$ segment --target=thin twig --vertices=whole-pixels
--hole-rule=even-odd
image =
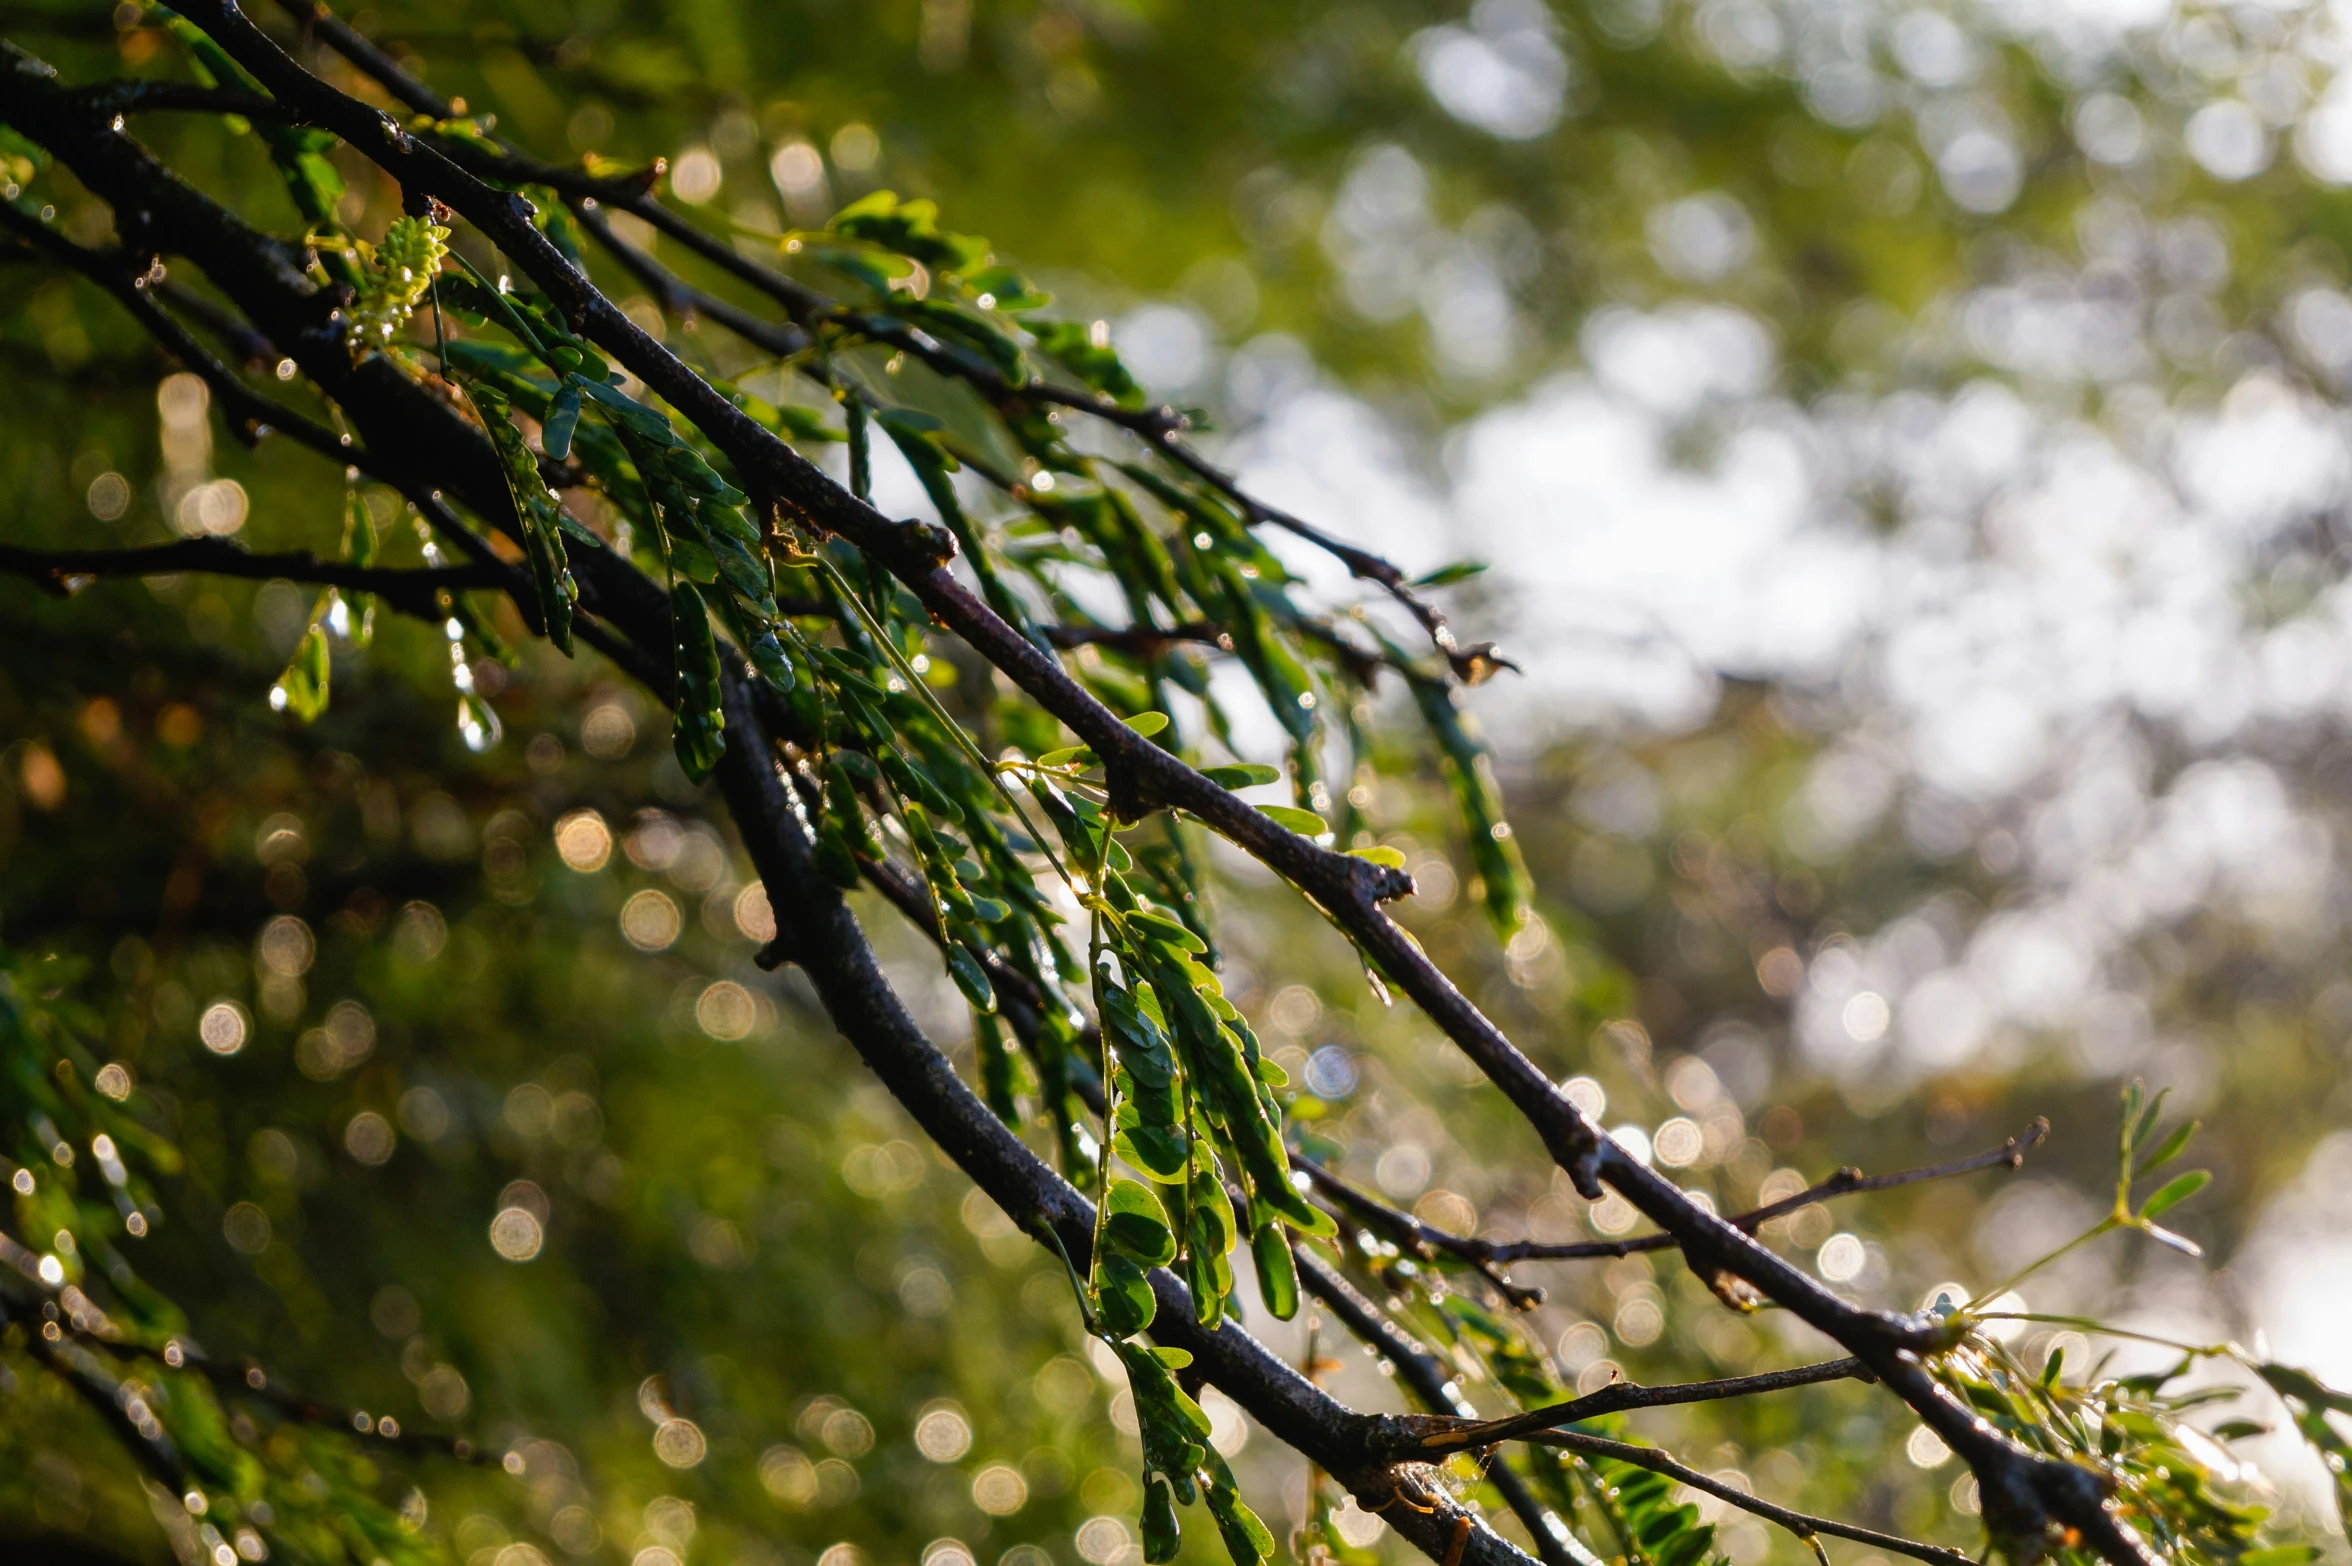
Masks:
[[[1302,1154],[1293,1153],[1292,1166],[1303,1173],[1326,1202],[1421,1260],[1434,1260],[1438,1253],[1450,1254],[1479,1272],[1516,1309],[1531,1309],[1544,1302],[1544,1290],[1513,1283],[1482,1253],[1486,1243],[1450,1233],[1378,1200],[1336,1176]]]
[[[1146,660],[1156,658],[1170,646],[1184,644],[1202,644],[1227,652],[1233,651],[1234,641],[1228,632],[1203,620],[1168,629],[1150,626],[1112,627],[1071,624],[1044,625],[1039,629],[1054,646],[1067,651],[1086,646],[1104,647]]]
[[[2048,1119],[2038,1116],[2028,1127],[1996,1148],[1942,1163],[1878,1175],[1867,1175],[1853,1167],[1843,1168],[1802,1192],[1728,1219],[1735,1226],[1751,1233],[1763,1224],[1818,1201],[1954,1177],[1991,1168],[2021,1168],[2025,1153],[2048,1136]],[[1531,1241],[1473,1242],[1489,1260],[1500,1263],[1518,1260],[1614,1258],[1639,1252],[1673,1248],[1678,1243],[1671,1233],[1658,1233],[1616,1241],[1545,1243]]]
[[[1520,1260],[1603,1259],[1674,1248],[1678,1242],[1671,1233],[1654,1233],[1621,1240],[1552,1243],[1462,1236],[1431,1226],[1303,1157],[1293,1161],[1332,1205],[1353,1214],[1386,1238],[1426,1259],[1434,1252],[1453,1256],[1483,1273],[1508,1295],[1533,1293],[1510,1282],[1492,1269]],[[1797,1194],[1727,1220],[1746,1232],[1817,1201],[1958,1176],[1989,1168],[2019,1168],[2026,1152],[2048,1135],[2048,1120],[2039,1117],[2024,1130],[1996,1148],[1939,1164],[1872,1176],[1850,1167]]]
[[[221,307],[206,296],[167,277],[149,284],[149,294],[168,303],[175,311],[192,317],[248,366],[273,365],[283,358],[276,346],[232,312]]]
[[[1575,1432],[1549,1430],[1527,1437],[1533,1442],[1591,1456],[1603,1457],[1657,1472],[1774,1523],[1809,1543],[1821,1535],[1851,1540],[1939,1566],[1978,1566],[1974,1559],[1962,1552],[1780,1507],[1694,1469],[1657,1450]]]
[[[1848,1357],[1801,1367],[1709,1381],[1648,1387],[1620,1380],[1581,1397],[1494,1420],[1478,1421],[1430,1432],[1417,1442],[1422,1450],[1436,1451],[1485,1446],[1616,1412],[1752,1396],[1843,1379],[1874,1380],[1859,1359]]]

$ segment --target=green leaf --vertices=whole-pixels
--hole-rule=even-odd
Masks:
[[[1154,1474],[1146,1476],[1146,1493],[1141,1518],[1141,1531],[1144,1555],[1147,1566],[1157,1566],[1175,1559],[1181,1544],[1181,1532],[1175,1509],[1173,1492],[1164,1477]],[[2295,1566],[2290,1562],[2278,1562],[2274,1566]]]
[[[2202,1124],[2193,1120],[2184,1123],[2174,1129],[2159,1147],[2145,1157],[2133,1171],[2132,1178],[2135,1182],[2178,1156],[2185,1148]]]
[[[976,266],[986,258],[988,246],[983,240],[938,229],[936,204],[927,198],[901,202],[893,191],[876,191],[840,210],[827,226],[834,232],[890,249],[941,270],[950,271]]]
[[[1414,579],[1408,584],[1416,588],[1434,588],[1454,585],[1482,574],[1489,568],[1487,562],[1475,561],[1458,561],[1439,568]]]
[[[1678,1535],[1655,1552],[1656,1566],[1700,1566],[1712,1549],[1714,1530],[1711,1524],[1692,1528]]]
[[[962,942],[950,942],[946,949],[946,960],[949,972],[960,991],[975,1010],[986,1013],[995,1011],[996,1003],[992,983],[980,959]]]
[[[328,706],[331,664],[329,643],[324,625],[315,617],[298,643],[289,662],[271,689],[269,700],[273,709],[286,712],[302,723],[314,722]]]
[[[1160,944],[1195,953],[1205,953],[1207,948],[1197,935],[1177,920],[1139,910],[1125,915],[1127,922],[1145,936]]]
[[[2152,1220],[2205,1188],[2213,1178],[2209,1171],[2195,1170],[2183,1174],[2166,1183],[2143,1202],[2138,1215],[2143,1219]]]
[[[774,631],[763,628],[748,640],[744,650],[768,684],[779,693],[789,693],[795,689],[797,678],[781,641]]]
[[[621,427],[658,446],[665,446],[675,440],[675,434],[665,415],[608,385],[588,381],[583,387],[585,395],[596,402]]]
[[[1336,1221],[1327,1213],[1300,1198],[1296,1203],[1296,1210],[1287,1207],[1280,1212],[1284,1220],[1302,1232],[1314,1237],[1328,1239],[1336,1238],[1338,1231]],[[1301,1210],[1304,1214],[1303,1219],[1299,1214]]]
[[[746,396],[746,410],[775,432],[794,440],[829,443],[843,442],[846,438],[845,432],[831,428],[817,410],[798,404],[771,405]]]
[[[1105,1239],[1147,1266],[1162,1266],[1175,1259],[1176,1244],[1166,1212],[1155,1193],[1139,1182],[1115,1177],[1105,1197]]]
[[[1499,933],[1515,933],[1524,920],[1531,895],[1531,883],[1505,815],[1486,749],[1476,736],[1449,681],[1408,677],[1407,681],[1424,721],[1443,755],[1446,779],[1460,817],[1473,865],[1484,884],[1486,912]]]
[[[1148,737],[1158,734],[1168,726],[1170,720],[1167,714],[1157,711],[1146,711],[1126,718],[1122,721],[1139,736]]]
[[[892,296],[894,279],[910,276],[914,269],[904,258],[894,255],[880,255],[839,246],[810,246],[805,253],[809,259],[838,272],[868,289],[881,300]]]
[[[704,598],[690,582],[676,583],[672,595],[677,691],[672,747],[687,778],[698,783],[709,777],[724,750],[724,716],[721,704],[721,672]]]
[[[2127,1144],[2134,1149],[2146,1142],[2160,1120],[2163,1108],[2171,1090],[2167,1088],[2159,1091],[2146,1105],[2129,1131]],[[2135,1091],[2139,1091],[2139,1084],[2135,1082],[2133,1086]]]
[[[1295,1259],[1282,1224],[1269,1222],[1260,1226],[1252,1235],[1251,1247],[1262,1300],[1274,1318],[1287,1321],[1296,1315],[1301,1300]]]
[[[1123,406],[1141,407],[1145,399],[1142,390],[1112,348],[1095,342],[1093,330],[1085,322],[1028,322],[1041,350],[1068,369],[1091,388]]]
[[[336,143],[331,134],[320,130],[265,124],[255,127],[262,136],[294,202],[306,221],[316,226],[334,220],[337,204],[345,188],[339,173],[326,155]]]
[[[378,542],[373,522],[364,499],[355,485],[346,489],[344,530],[339,555],[348,564],[364,568],[375,563]],[[364,648],[371,644],[374,620],[374,596],[355,591],[347,595],[343,632],[353,647]],[[327,606],[319,618],[325,623],[334,624],[337,592],[330,589]]]
[[[1405,858],[1401,851],[1389,846],[1374,846],[1347,850],[1349,855],[1388,868],[1402,870],[1405,865]]]
[[[461,251],[451,251],[450,255],[464,268],[468,276],[444,279],[440,285],[442,294],[489,320],[495,320],[512,333],[535,355],[545,360],[547,346],[541,333],[524,315],[511,298],[494,287]]]
[[[1009,313],[1040,309],[1051,302],[1051,296],[1034,288],[1022,275],[1008,267],[996,266],[967,274],[963,282],[975,296],[987,298],[987,307]]]
[[[1167,1082],[1174,1068],[1167,1037],[1161,1025],[1145,1010],[1137,996],[1105,982],[1098,986],[1098,1002],[1122,1063],[1144,1081],[1156,1084]]]
[[[1278,768],[1259,763],[1239,763],[1204,768],[1202,774],[1208,781],[1229,791],[1278,781],[1282,775]]]
[[[1328,831],[1327,823],[1314,812],[1294,807],[1275,805],[1259,806],[1261,812],[1278,824],[1309,838],[1318,837]]]
[[[1674,1507],[1661,1510],[1649,1517],[1637,1527],[1636,1538],[1644,1545],[1654,1547],[1687,1530],[1696,1522],[1695,1508]]]
[[[1123,1339],[1148,1328],[1156,1313],[1156,1302],[1143,1266],[1125,1255],[1107,1249],[1096,1258],[1095,1292],[1098,1315],[1106,1332]]]
[[[1191,1148],[1179,1129],[1164,1126],[1136,1125],[1121,1130],[1114,1138],[1113,1149],[1126,1163],[1160,1180],[1175,1180],[1182,1177],[1191,1160]]]
[[[1212,1454],[1204,1488],[1206,1500],[1235,1566],[1259,1566],[1274,1555],[1274,1540],[1264,1524],[1242,1500],[1224,1461]]]
[[[2286,1400],[2300,1435],[2316,1449],[2332,1480],[2340,1524],[2352,1527],[2352,1446],[2329,1418],[2330,1413],[2352,1414],[2352,1397],[2324,1385],[2304,1371],[2267,1361],[2254,1367],[2261,1378]]]
[[[2264,1362],[2255,1367],[2262,1379],[2280,1395],[2298,1400],[2317,1408],[2352,1416],[2352,1394],[2333,1390],[2306,1371],[2273,1362]]]
[[[571,615],[578,593],[571,576],[561,526],[562,506],[539,473],[536,460],[511,421],[511,404],[502,391],[479,380],[466,388],[498,456],[523,539],[547,636],[561,653],[572,654]]]
[[[2306,1543],[2273,1546],[2250,1550],[2237,1557],[2237,1566],[2303,1566],[2307,1563],[2319,1559],[2323,1552],[2319,1545]]]
[[[582,394],[577,380],[567,380],[557,392],[542,427],[542,446],[548,456],[560,461],[569,457],[574,432],[582,409]]]
[[[1098,765],[1098,759],[1092,750],[1083,746],[1074,746],[1051,751],[1036,758],[1036,765],[1046,768],[1060,768],[1076,765],[1083,768]]]

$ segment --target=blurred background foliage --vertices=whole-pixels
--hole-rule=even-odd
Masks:
[[[1367,816],[1421,878],[1406,922],[1538,1061],[1590,1088],[1728,1210],[1852,1164],[1881,1170],[1996,1144],[2042,1113],[2056,1128],[2025,1169],[1798,1212],[1775,1237],[1869,1300],[1911,1308],[1946,1280],[1980,1286],[2067,1236],[2105,1202],[2117,1083],[2142,1075],[2203,1117],[2212,1192],[2172,1220],[2210,1248],[2204,1264],[2113,1241],[2042,1276],[2030,1300],[2200,1338],[2255,1334],[2342,1380],[2347,1099],[2342,382],[2352,360],[2337,13],[2293,4],[1914,7],[1812,0],[1178,4],[581,2],[367,7],[352,20],[545,157],[669,158],[669,190],[715,230],[773,234],[878,188],[929,197],[1112,334],[1153,390],[1203,408],[1249,476],[1312,519],[1430,565],[1468,549],[1496,568],[1452,594],[1457,623],[1527,656],[1481,693],[1541,916],[1502,947],[1481,919],[1434,772],[1379,782]],[[290,587],[161,578],[61,601],[0,584],[0,941],[67,962],[13,980],[84,1006],[90,1058],[121,1062],[181,1153],[140,1261],[211,1353],[334,1404],[471,1440],[481,1460],[386,1451],[442,1548],[479,1566],[516,1540],[560,1558],[808,1564],[841,1541],[895,1563],[950,1535],[1005,1566],[1118,1561],[1136,1501],[1115,1376],[1089,1359],[1062,1276],[916,1137],[790,981],[751,966],[765,914],[741,856],[661,745],[662,716],[593,658],[477,668],[506,738],[477,756],[452,727],[446,642],[388,615],[309,729],[262,700],[308,615]],[[1557,1185],[1434,1031],[1369,999],[1346,947],[1246,864],[1222,864],[1228,978],[1346,1171],[1443,1227],[1568,1239],[1630,1224]],[[0,256],[0,502],[12,543],[149,542],[204,485],[255,548],[315,543],[337,504],[306,456],[234,448],[107,298]],[[1838,1388],[1642,1417],[1642,1431],[1791,1505],[1965,1543],[1974,1492],[1891,1401]],[[1662,1380],[1788,1363],[1804,1337],[1714,1311],[1687,1277],[1639,1259],[1517,1269],[1550,1293],[1531,1324],[1570,1378]],[[0,1537],[161,1561],[171,1548],[114,1437],[11,1348],[0,1403]],[[132,8],[14,0],[6,31],[77,79],[174,71],[173,45]],[[139,128],[207,189],[299,227],[260,152],[195,116]],[[1302,1465],[1213,1406],[1251,1494],[1280,1533],[1304,1503]],[[937,1038],[969,1032],[951,987],[891,916],[868,915]],[[2307,1460],[2280,1444],[2244,1477],[2341,1551]],[[1325,1333],[1344,1394],[1394,1407],[1374,1366]],[[108,218],[60,175],[48,187],[69,233],[102,239]],[[1796,1558],[1794,1541],[1727,1519],[1731,1559]],[[370,232],[399,195],[338,153]]]

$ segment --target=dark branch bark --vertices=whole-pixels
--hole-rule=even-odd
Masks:
[[[186,82],[162,80],[116,80],[73,90],[75,101],[89,113],[102,116],[161,111],[182,111],[275,118],[281,111],[272,99],[240,89],[208,87]]]
[[[91,579],[106,577],[146,577],[194,572],[256,580],[281,579],[374,594],[392,609],[428,620],[443,618],[437,595],[445,591],[507,588],[512,582],[508,576],[479,567],[431,569],[376,569],[325,560],[307,552],[251,553],[224,539],[208,538],[119,550],[39,551],[0,544],[0,573],[29,578],[54,591],[69,594]]]

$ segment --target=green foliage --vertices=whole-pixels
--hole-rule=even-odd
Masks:
[[[707,777],[719,760],[724,744],[724,714],[721,708],[720,674],[716,648],[703,595],[691,581],[679,581],[672,587],[672,610],[675,640],[676,720],[673,742],[677,758],[688,779],[698,782]]]
[[[2262,1380],[2284,1400],[2298,1430],[2317,1452],[2331,1479],[2339,1523],[2352,1529],[2352,1443],[2329,1416],[2352,1415],[2352,1396],[2329,1388],[2304,1371],[2267,1362],[2255,1367]]]
[[[527,545],[530,564],[546,635],[559,651],[569,655],[572,648],[571,621],[578,592],[569,569],[560,523],[561,503],[541,478],[534,458],[511,422],[510,406],[502,394],[487,385],[477,385],[472,398],[498,457]]]
[[[2248,1501],[2238,1487],[2216,1476],[2210,1463],[2183,1443],[2184,1414],[2229,1394],[2226,1389],[2173,1387],[2192,1362],[2185,1356],[2169,1370],[2144,1375],[2094,1379],[2071,1387],[2054,1375],[2032,1376],[1999,1343],[1981,1340],[1938,1361],[1938,1377],[1993,1427],[2042,1454],[2088,1463],[2115,1486],[2119,1507],[2172,1559],[2204,1563],[2238,1561],[2255,1546],[2264,1508]],[[2004,1541],[2011,1554],[2031,1554],[2033,1542]]]

